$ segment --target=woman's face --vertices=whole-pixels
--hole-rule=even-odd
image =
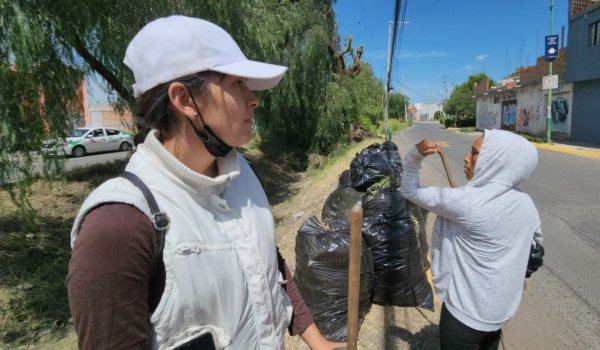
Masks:
[[[468,152],[464,158],[464,171],[466,175],[467,180],[471,180],[473,176],[475,167],[478,157],[483,141],[484,135],[480,135],[474,142],[469,153]]]
[[[251,140],[253,132],[254,120],[254,111],[260,104],[258,99],[254,93],[246,87],[245,79],[237,76],[225,75],[222,79],[215,75],[209,78],[206,92],[202,98],[197,99],[203,102],[199,106],[201,115],[206,123],[219,138],[232,147],[237,147],[245,144]]]

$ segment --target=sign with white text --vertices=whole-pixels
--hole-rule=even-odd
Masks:
[[[545,36],[545,52],[544,59],[545,57],[545,62],[553,62],[557,60],[558,56],[558,46],[559,36],[557,35],[547,35],[549,36]]]

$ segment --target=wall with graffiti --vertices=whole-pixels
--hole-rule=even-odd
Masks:
[[[501,126],[501,105],[498,103],[493,103],[493,99],[491,98],[481,98],[477,100],[476,121],[476,127],[478,130],[491,129],[499,129]]]
[[[547,90],[540,90],[540,86],[533,86],[521,88],[518,94],[516,128],[517,131],[522,131],[536,135],[545,134],[546,128]],[[554,91],[551,104],[552,110],[551,116],[552,122],[552,131],[570,134],[570,127],[571,121],[570,112],[572,101],[572,84],[564,84]]]
[[[508,100],[502,102],[502,123],[501,128],[508,130],[516,130],[517,112],[517,100]]]

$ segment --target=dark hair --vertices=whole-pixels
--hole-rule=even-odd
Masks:
[[[182,77],[159,85],[147,91],[139,98],[135,117],[136,121],[137,132],[134,138],[135,145],[142,143],[148,133],[152,129],[156,129],[160,132],[161,136],[168,135],[171,131],[174,125],[175,121],[170,115],[168,89],[171,84],[175,82],[180,82],[194,92],[203,94],[206,89],[206,83],[208,78],[214,75],[218,76],[222,79],[224,74],[211,71],[204,71],[198,73]]]

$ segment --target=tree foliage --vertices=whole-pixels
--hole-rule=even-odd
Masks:
[[[258,128],[262,140],[304,153],[313,152],[327,153],[340,142],[344,142],[365,116],[374,121],[382,115],[383,88],[369,67],[361,61],[363,46],[354,51],[351,38],[346,38],[342,48],[335,24],[332,0],[257,0],[252,2],[240,0],[153,0],[120,2],[65,0],[59,2],[47,0],[0,0],[0,182],[12,178],[29,179],[32,165],[43,139],[62,137],[79,113],[78,100],[74,92],[85,77],[96,74],[102,77],[114,105],[122,109],[134,109],[135,104],[130,87],[133,81],[132,74],[122,62],[127,45],[138,30],[154,18],[175,14],[204,18],[218,24],[230,33],[249,58],[288,66],[288,72],[277,88],[260,94],[262,105],[256,116]]]
[[[453,91],[449,99],[445,103],[444,108],[444,112],[450,115],[461,117],[470,117],[475,116],[476,110],[476,101],[473,95],[473,87],[476,82],[478,82],[487,77],[491,81],[491,78],[488,77],[483,73],[469,76],[468,80],[464,83],[457,86]]]
[[[406,114],[408,104],[410,103],[408,98],[406,95],[399,93],[393,93],[389,95],[389,101],[388,114],[390,118],[394,118],[399,119],[406,120],[405,112]]]

